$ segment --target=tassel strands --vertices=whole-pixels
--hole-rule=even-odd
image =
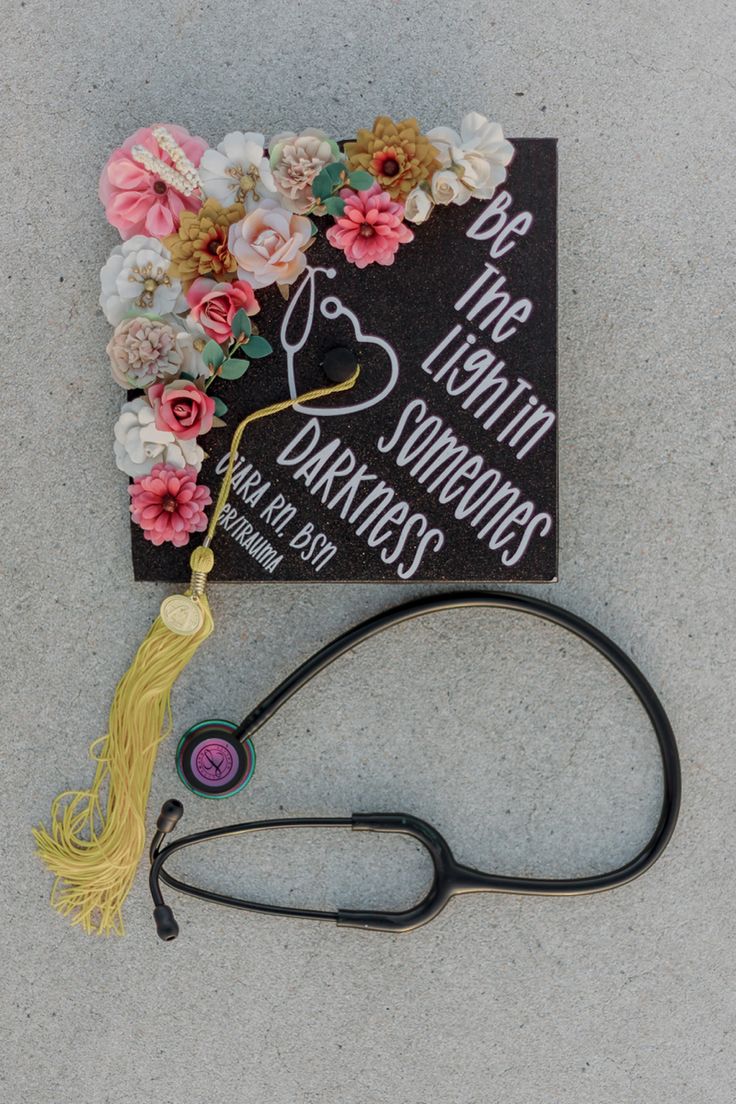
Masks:
[[[223,478],[204,544],[193,551],[190,561],[192,580],[186,592],[163,599],[161,610],[137,652],[131,666],[119,682],[113,697],[106,736],[92,744],[89,755],[98,762],[90,789],[61,793],[51,805],[51,830],[42,825],[34,830],[38,854],[55,877],[51,898],[52,907],[91,934],[123,934],[122,906],[131,888],[146,842],[145,816],[158,746],[172,729],[170,694],[178,677],[203,642],[211,635],[214,625],[205,591],[206,580],[214,565],[214,554],[209,546],[230,490],[235,454],[247,424],[304,403],[353,388],[359,374],[357,370],[349,380],[290,399],[251,413],[238,426],[232,438],[230,464]]]
[[[89,750],[97,760],[97,770],[90,790],[59,795],[51,806],[51,832],[42,827],[34,831],[39,855],[55,876],[51,899],[53,907],[91,934],[123,934],[121,907],[131,887],[146,840],[145,815],[158,745],[172,730],[170,694],[176,679],[214,627],[206,596],[197,599],[201,614],[200,628],[188,636],[169,629],[162,616],[157,617],[116,689],[110,712],[107,735]],[[105,791],[107,795],[107,811],[102,811]],[[192,560],[203,550],[195,549]],[[99,756],[95,756],[95,746],[100,746]]]

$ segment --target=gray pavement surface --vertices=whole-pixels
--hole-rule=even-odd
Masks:
[[[2,572],[3,589],[0,843],[3,921],[1,1099],[9,1104],[491,1104],[731,1104],[735,1097],[734,680],[734,202],[736,198],[734,8],[726,2],[490,3],[467,0],[221,3],[3,0],[2,86],[3,265]],[[573,901],[478,897],[456,901],[435,923],[409,937],[383,937],[233,914],[185,900],[175,903],[183,935],[169,947],[156,940],[143,868],[127,904],[125,939],[87,939],[48,909],[49,877],[34,857],[30,831],[59,790],[91,779],[86,747],[102,731],[112,691],[168,588],[131,582],[125,486],[109,455],[118,397],[106,369],[107,324],[96,307],[99,269],[116,240],[96,200],[97,175],[110,150],[141,124],[168,118],[216,141],[228,129],[320,125],[348,134],[380,112],[418,115],[428,126],[451,121],[474,107],[500,120],[509,134],[560,138],[561,582],[531,590],[594,621],[632,654],[664,698],[680,741],[684,771],[684,813],[672,847],[651,874],[621,891]],[[447,834],[462,860],[507,872],[585,874],[625,859],[651,832],[659,800],[658,758],[640,710],[605,665],[557,631],[516,618],[454,613],[395,632],[336,665],[283,710],[258,743],[258,773],[249,791],[228,804],[184,800],[190,829],[247,817],[400,808],[425,816]],[[216,634],[181,679],[174,696],[177,730],[210,714],[239,718],[299,661],[359,618],[430,587],[213,587]],[[287,842],[264,839],[195,853],[180,867],[213,887],[314,904],[406,906],[426,886],[427,863],[408,841],[306,834]],[[173,739],[158,758],[150,809],[183,792],[174,774]]]

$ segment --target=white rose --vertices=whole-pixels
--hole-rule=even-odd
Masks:
[[[152,313],[161,316],[171,313],[178,314],[187,309],[186,299],[183,295],[180,280],[167,276],[172,255],[157,239],[136,235],[114,248],[108,260],[101,271],[101,291],[99,303],[108,321],[115,327],[129,315]]]
[[[461,205],[467,202],[471,194],[467,187],[463,184],[458,175],[452,169],[436,171],[431,178],[432,199],[435,203],[441,205],[457,204]]]
[[[491,198],[497,186],[505,180],[507,167],[514,155],[514,146],[504,138],[502,127],[476,112],[470,112],[462,119],[460,133],[449,127],[439,127],[429,131],[427,136],[438,151],[438,161],[443,169],[456,168],[462,182],[475,198]]]
[[[429,217],[433,208],[433,203],[428,193],[420,187],[415,187],[408,195],[405,202],[404,215],[405,219],[417,225],[426,221]]]
[[[180,440],[170,432],[156,429],[154,412],[146,398],[140,397],[124,404],[114,430],[114,450],[117,467],[131,477],[149,474],[156,463],[167,463],[179,469],[189,465],[199,472],[205,455],[194,439]]]

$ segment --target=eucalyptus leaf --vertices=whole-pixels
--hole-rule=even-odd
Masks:
[[[375,183],[375,179],[369,172],[362,170],[356,170],[350,173],[349,182],[350,186],[356,190],[360,191],[367,190]]]
[[[271,344],[264,338],[258,335],[253,335],[249,340],[245,346],[245,350],[251,359],[258,359],[270,355],[273,351]]]
[[[335,217],[339,217],[343,215],[345,208],[345,200],[338,196],[330,196],[324,202],[324,206],[327,213]]]
[[[215,405],[215,414],[219,417],[227,413],[229,407],[224,402],[219,396],[213,396]]]
[[[216,369],[222,365],[225,358],[222,350],[219,344],[213,340],[209,340],[202,351],[202,358],[204,363]]]
[[[228,380],[235,380],[240,378],[248,368],[250,361],[244,358],[231,358],[223,362],[220,371],[221,378]]]
[[[251,324],[250,319],[244,308],[240,308],[234,316],[231,326],[233,337],[237,338],[244,334],[249,337],[251,330]]]
[[[329,165],[318,174],[312,184],[312,191],[315,198],[323,200],[332,194],[334,185],[332,177],[328,171]]]
[[[326,165],[323,171],[328,174],[333,183],[340,181],[342,176],[345,171],[345,165],[341,162],[333,162]]]

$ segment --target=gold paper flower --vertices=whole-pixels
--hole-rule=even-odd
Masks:
[[[179,230],[163,239],[172,256],[170,270],[181,282],[186,290],[197,277],[210,276],[220,281],[235,279],[237,272],[237,262],[230,252],[228,246],[229,227],[244,217],[244,207],[239,202],[225,208],[215,198],[207,198],[202,206],[197,212],[181,211]]]
[[[345,143],[345,148],[350,170],[368,170],[394,199],[405,199],[409,192],[431,176],[438,167],[437,151],[426,136],[420,133],[417,119],[411,118],[396,123],[387,116],[378,116],[372,130],[358,130],[357,141]]]

